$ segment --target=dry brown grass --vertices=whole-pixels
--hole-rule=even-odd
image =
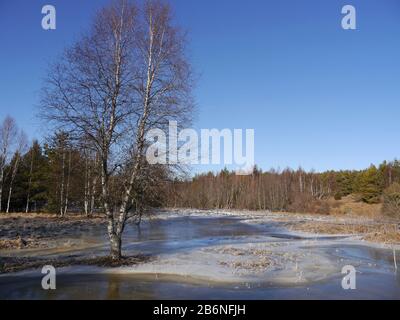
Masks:
[[[88,230],[94,225],[105,224],[105,218],[101,216],[96,216],[89,218],[82,215],[67,215],[64,219],[54,214],[16,213],[0,214],[0,215],[0,249],[11,249],[34,248],[47,247],[49,241],[60,239],[74,238],[76,234],[76,230],[79,230],[83,233]]]
[[[400,231],[398,225],[387,224],[383,225],[382,225],[375,230],[366,234],[363,238],[368,241],[381,243],[392,244],[400,244]]]
[[[291,230],[317,234],[342,235],[360,235],[364,240],[377,243],[390,244],[400,244],[400,231],[397,223],[369,223],[365,224],[351,223],[339,223],[315,221],[308,221],[306,222],[301,222],[293,223],[290,227]]]
[[[31,241],[32,240],[25,240],[21,238],[16,238],[18,239],[0,239],[0,249],[13,249],[17,248],[21,249],[28,246]]]
[[[350,196],[344,197],[340,200],[336,200],[332,198],[328,199],[327,201],[330,207],[330,215],[349,215],[366,217],[371,218],[377,218],[381,217],[382,204],[368,204],[358,201],[355,196],[351,195]]]
[[[97,214],[94,215],[89,218],[85,215],[82,214],[68,213],[65,217],[61,218],[59,214],[53,213],[17,213],[14,212],[10,213],[0,213],[0,220],[5,219],[45,219],[64,220],[68,221],[69,220],[81,220],[94,219],[103,218],[104,216],[105,215]]]
[[[308,214],[303,219],[301,214],[296,214],[293,220],[285,217],[280,220],[290,229],[294,231],[298,231],[315,234],[342,235],[358,235],[364,240],[377,243],[388,244],[400,244],[400,221],[383,216],[381,212],[382,204],[368,204],[358,201],[357,196],[351,195],[338,200],[331,198],[325,201],[329,204],[330,210],[330,217],[325,216]]]

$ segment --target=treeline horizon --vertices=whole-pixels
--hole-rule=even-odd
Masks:
[[[210,172],[199,174],[189,181],[175,181],[169,186],[167,200],[167,207],[183,208],[264,210],[286,212],[329,214],[331,209],[327,199],[343,200],[341,199],[353,194],[355,201],[370,204],[382,203],[382,214],[396,216],[400,215],[400,161],[396,159],[392,161],[385,161],[377,166],[371,164],[368,168],[361,170],[332,170],[321,172],[306,171],[301,168],[295,170],[288,168],[281,171],[273,169],[264,172],[256,166],[250,176],[237,175],[234,171],[224,169],[217,173]]]
[[[323,172],[306,171],[301,168],[263,171],[256,166],[250,176],[237,176],[235,172],[224,169],[219,172],[210,172],[198,174],[191,179],[171,174],[171,170],[165,170],[161,167],[154,168],[157,173],[157,183],[148,187],[146,203],[149,207],[173,207],[205,209],[237,209],[303,212],[328,214],[330,207],[324,200],[332,197],[338,200],[349,195],[355,195],[357,200],[370,204],[385,202],[387,190],[392,189],[391,195],[397,195],[400,181],[400,160],[386,161],[377,166],[373,165],[363,170],[330,170]],[[65,132],[58,131],[41,142],[34,140],[28,145],[26,136],[19,131],[14,119],[8,117],[1,123],[0,184],[0,212],[49,212],[63,216],[69,212],[81,212],[89,216],[94,213],[102,211],[100,173],[100,165],[98,156],[80,142],[73,141]],[[117,207],[121,181],[118,172],[111,177],[111,203]]]

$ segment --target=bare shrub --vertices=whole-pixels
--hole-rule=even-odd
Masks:
[[[400,216],[400,184],[398,183],[393,183],[392,185],[387,188],[384,192],[383,196],[383,200],[382,213],[387,216],[399,218]]]

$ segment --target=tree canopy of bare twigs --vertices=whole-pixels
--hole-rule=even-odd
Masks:
[[[136,208],[141,216],[146,189],[152,184],[151,172],[145,158],[146,134],[150,129],[165,129],[171,119],[185,125],[190,119],[193,106],[192,95],[192,76],[191,67],[185,54],[186,43],[184,34],[173,22],[170,5],[159,1],[147,1],[142,7],[127,1],[118,1],[100,11],[97,15],[89,32],[72,47],[68,48],[60,61],[52,67],[44,89],[41,116],[69,134],[77,140],[84,138],[99,157],[103,208],[108,220],[108,233],[111,245],[111,257],[118,260],[121,256],[121,238],[126,222],[132,215],[132,210]],[[110,179],[117,175],[121,185],[117,211],[110,203],[111,194]]]

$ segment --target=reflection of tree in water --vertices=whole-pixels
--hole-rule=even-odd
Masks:
[[[119,276],[110,274],[108,277],[108,282],[107,299],[112,300],[119,299],[123,298],[120,295],[120,285],[121,279]]]
[[[106,299],[110,300],[127,299],[157,299],[158,295],[156,294],[160,292],[160,284],[162,287],[162,283],[160,283],[154,275],[142,276],[135,276],[111,274],[107,276],[107,283],[108,283]]]
[[[400,287],[400,272],[398,268],[396,271],[396,282]]]
[[[390,264],[393,264],[393,254],[392,249],[386,249],[388,250],[377,248],[370,248],[369,246],[368,250],[369,256],[375,261],[382,261],[386,262]]]
[[[370,248],[369,247],[368,252],[370,256],[375,262],[382,261],[386,262],[389,266],[392,266],[394,270],[396,278],[396,282],[400,287],[400,273],[398,268],[399,266],[399,254],[398,250],[390,249],[384,249]],[[396,258],[396,262],[395,264],[395,260]],[[397,270],[396,268],[397,265]]]

